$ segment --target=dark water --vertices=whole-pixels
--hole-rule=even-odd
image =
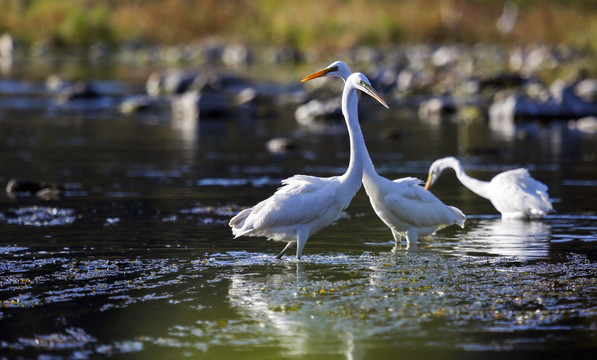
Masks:
[[[446,228],[414,251],[395,249],[391,233],[372,211],[362,189],[338,222],[309,239],[303,260],[273,258],[284,245],[257,238],[233,239],[226,222],[240,209],[272,195],[282,179],[297,173],[327,176],[343,172],[348,162],[348,140],[342,125],[313,130],[299,127],[294,120],[294,104],[281,106],[266,115],[250,118],[203,119],[199,122],[174,119],[168,108],[137,115],[123,115],[116,109],[119,101],[131,92],[143,92],[144,72],[111,71],[97,83],[111,95],[95,102],[61,103],[44,89],[43,78],[17,73],[2,79],[0,99],[0,183],[15,177],[61,184],[67,188],[62,199],[46,201],[35,197],[13,200],[4,195],[0,199],[0,358],[93,358],[111,356],[134,358],[320,358],[324,359],[532,357],[555,358],[591,358],[597,347],[597,135],[570,129],[565,122],[545,124],[530,122],[512,128],[492,126],[485,122],[426,122],[418,119],[415,111],[381,111],[362,117],[367,144],[380,174],[390,178],[414,176],[424,179],[430,162],[447,154],[462,157],[472,176],[488,180],[496,172],[527,165],[534,177],[548,185],[557,212],[540,221],[502,221],[490,203],[459,185],[452,175],[444,175],[432,191],[446,203],[460,207],[469,217],[465,229]],[[265,142],[276,135],[295,139],[297,150],[273,155],[265,149]],[[385,128],[396,128],[398,139],[382,139],[377,135]]]

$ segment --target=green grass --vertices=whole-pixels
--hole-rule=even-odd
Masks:
[[[519,14],[517,26],[511,34],[503,35],[496,28],[495,23],[502,10],[502,2],[486,0],[320,0],[316,1],[236,0],[106,0],[0,0],[0,32],[8,32],[21,41],[29,44],[42,41],[67,47],[88,45],[100,41],[116,45],[131,40],[170,45],[214,38],[228,42],[237,42],[254,45],[290,45],[302,49],[315,49],[326,53],[363,45],[380,45],[421,42],[489,42],[510,45],[521,45],[533,43],[552,44],[566,44],[595,53],[597,49],[597,12],[593,1],[586,0],[558,1],[518,0]]]

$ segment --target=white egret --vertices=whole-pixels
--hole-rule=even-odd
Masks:
[[[503,172],[495,176],[489,181],[482,181],[471,177],[466,174],[461,162],[453,156],[435,160],[430,167],[427,181],[425,186],[426,190],[435,183],[444,170],[450,168],[454,170],[459,181],[466,187],[478,195],[490,200],[493,205],[501,214],[502,218],[509,219],[540,218],[553,211],[552,205],[547,190],[547,186],[531,177],[527,169],[521,168]]]
[[[297,243],[297,256],[299,260],[309,236],[333,222],[349,204],[361,186],[361,181],[363,170],[363,157],[366,150],[358,119],[358,109],[357,90],[361,90],[374,98],[387,108],[387,105],[372,87],[369,81],[364,75],[357,73],[349,77],[344,88],[342,102],[342,109],[348,129],[350,141],[350,157],[348,169],[343,175],[325,178],[303,175],[296,175],[282,181],[283,187],[279,188],[271,197],[259,203],[253,207],[242,211],[230,220],[229,224],[235,237],[244,236],[264,236],[272,240],[289,241],[287,245],[276,257],[281,258],[289,249],[293,243]]]
[[[457,208],[446,205],[431,193],[422,187],[422,181],[413,177],[400,178],[392,181],[377,174],[366,147],[364,145],[361,149],[364,162],[363,176],[362,181],[371,204],[378,217],[390,228],[397,245],[401,244],[402,237],[406,237],[407,243],[411,246],[416,247],[418,238],[428,237],[441,228],[455,224],[464,227],[465,215]],[[306,77],[301,81],[307,81],[322,76],[339,76],[346,81],[351,70],[343,61],[336,61],[324,69]],[[356,97],[351,100],[356,102]]]

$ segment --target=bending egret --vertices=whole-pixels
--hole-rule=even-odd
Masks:
[[[378,217],[390,228],[397,245],[399,245],[403,236],[405,237],[409,246],[415,246],[419,237],[427,237],[441,228],[455,224],[464,227],[465,215],[457,208],[446,205],[431,193],[422,187],[422,181],[413,177],[400,178],[392,181],[377,174],[366,147],[364,145],[361,149],[364,162],[364,168],[362,181],[371,204]],[[338,76],[347,81],[350,70],[346,64],[340,61],[336,61],[324,69],[306,77],[301,81],[307,81],[322,76]],[[351,100],[356,102],[356,97]]]
[[[550,212],[554,211],[547,192],[547,186],[531,177],[527,169],[521,168],[503,172],[493,177],[491,181],[482,181],[471,177],[466,174],[460,161],[453,157],[446,157],[433,162],[430,167],[427,181],[425,186],[426,190],[433,185],[445,169],[452,168],[455,172],[458,179],[463,185],[481,197],[488,198],[504,219],[541,218]]]
[[[282,181],[283,187],[279,188],[271,197],[259,203],[253,207],[242,211],[230,220],[229,224],[235,237],[244,236],[264,236],[272,240],[285,240],[289,241],[287,245],[276,257],[281,258],[289,249],[293,242],[297,243],[297,259],[300,259],[304,247],[309,236],[333,222],[349,204],[352,199],[360,188],[363,169],[363,155],[365,146],[358,119],[358,103],[356,90],[360,90],[373,97],[386,107],[388,106],[372,87],[369,81],[364,75],[357,73],[349,77],[344,88],[342,102],[342,109],[348,129],[350,141],[350,159],[348,169],[343,175],[325,178],[303,175],[296,175]]]

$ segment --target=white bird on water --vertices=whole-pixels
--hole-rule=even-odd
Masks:
[[[364,162],[363,176],[362,181],[373,208],[378,216],[391,230],[397,246],[401,245],[402,237],[406,237],[407,242],[409,247],[416,247],[418,238],[428,237],[442,228],[455,224],[464,227],[465,215],[457,208],[446,205],[431,193],[422,187],[422,181],[413,177],[400,178],[392,181],[377,174],[365,145],[361,149]],[[343,61],[336,61],[324,69],[305,77],[302,81],[307,81],[322,76],[337,76],[343,78],[346,82],[351,72],[349,68]],[[351,100],[356,102],[356,97]]]
[[[343,175],[325,178],[303,175],[296,175],[282,181],[283,186],[267,199],[262,201],[253,207],[242,211],[230,220],[229,224],[235,237],[244,236],[264,236],[271,240],[288,241],[287,245],[276,257],[281,258],[289,249],[292,244],[297,243],[297,260],[301,257],[304,247],[309,237],[338,218],[341,213],[349,204],[361,186],[364,156],[366,150],[358,119],[358,109],[357,90],[360,90],[374,98],[387,108],[388,106],[372,87],[369,81],[363,74],[356,73],[347,78],[342,97],[342,110],[348,129],[350,141],[350,159],[348,169]]]
[[[447,157],[434,161],[430,167],[425,189],[430,188],[437,180],[444,170],[450,168],[454,170],[459,181],[466,187],[478,195],[490,200],[493,205],[501,214],[502,218],[510,219],[541,218],[550,212],[554,211],[547,190],[547,186],[531,177],[527,169],[522,168],[506,171],[498,174],[489,181],[482,181],[471,177],[466,174],[461,162],[456,157]]]

